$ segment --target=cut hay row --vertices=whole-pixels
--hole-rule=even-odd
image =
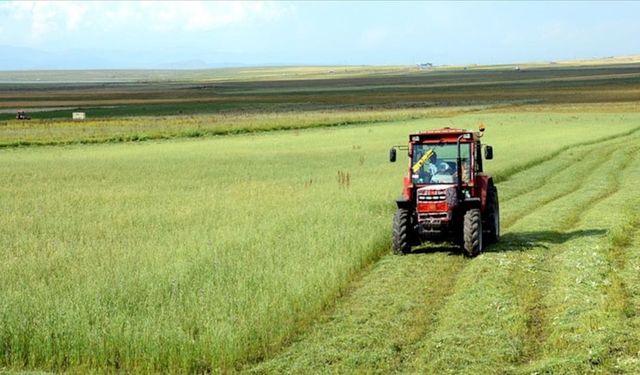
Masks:
[[[638,278],[637,228],[631,227],[640,214],[630,214],[625,202],[631,198],[637,208],[639,201],[629,195],[629,189],[640,181],[637,151],[638,135],[627,138],[610,140],[579,147],[513,176],[498,188],[510,198],[509,204],[524,208],[507,209],[504,214],[510,225],[501,243],[476,259],[466,261],[437,247],[404,257],[387,256],[380,261],[371,273],[355,286],[355,290],[303,338],[275,358],[247,370],[259,373],[293,372],[302,373],[321,371],[328,367],[337,372],[480,373],[565,373],[612,372],[619,368],[632,372],[638,372],[636,354],[640,341],[626,332],[639,326],[633,310],[640,302],[640,289],[631,283]],[[527,194],[510,195],[510,189],[517,191],[521,184],[538,180],[547,181],[545,187]],[[607,215],[610,210],[619,211],[617,215]],[[636,262],[629,265],[629,256]],[[390,296],[395,291],[399,298]]]

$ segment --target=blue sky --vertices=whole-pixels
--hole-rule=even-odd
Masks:
[[[542,61],[640,54],[640,3],[636,2],[275,2],[44,2],[0,2],[0,49],[0,69],[60,68],[140,68],[241,65],[314,64],[410,64],[424,62],[439,64],[483,64]]]

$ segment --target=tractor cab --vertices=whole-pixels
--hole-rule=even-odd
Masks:
[[[483,149],[485,161],[493,158],[492,146],[483,146],[480,141],[485,129],[481,124],[479,131],[446,128],[410,134],[408,146],[393,146],[390,152],[390,161],[395,162],[397,149],[407,150],[408,160],[408,169],[404,181],[402,195],[396,202],[401,216],[407,219],[396,224],[406,226],[406,228],[397,228],[394,219],[394,237],[397,230],[412,240],[398,241],[394,238],[394,250],[399,253],[406,253],[414,246],[429,240],[452,240],[463,245],[468,255],[474,256],[480,252],[484,244],[481,237],[476,243],[466,246],[464,238],[466,217],[472,212],[481,222],[480,236],[489,241],[497,241],[499,234],[499,218],[497,196],[497,191],[490,176],[486,175],[483,170]],[[482,222],[485,224],[483,233]]]

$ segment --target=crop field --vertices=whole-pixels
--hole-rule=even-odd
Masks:
[[[54,117],[27,122],[0,120],[0,170],[3,178],[0,194],[0,371],[108,372],[391,373],[640,373],[640,196],[636,193],[640,178],[640,113],[636,96],[640,91],[633,64],[619,69],[607,67],[609,77],[627,73],[599,86],[590,78],[570,90],[550,83],[512,83],[505,91],[476,100],[477,89],[468,85],[450,94],[462,99],[447,105],[409,105],[395,95],[407,87],[370,95],[343,108],[332,102],[305,104],[298,89],[287,102],[275,97],[284,92],[264,94],[275,102],[273,111],[267,105],[221,113],[211,110],[190,116],[121,116],[113,113],[81,124]],[[406,165],[387,163],[389,146],[405,143],[409,132],[446,126],[474,128],[482,121],[488,128],[483,142],[493,145],[496,158],[484,165],[499,183],[504,237],[475,259],[465,258],[447,244],[430,245],[404,257],[390,255],[390,226]],[[576,72],[535,73],[567,83]],[[385,69],[378,80],[366,75],[367,85],[390,86]],[[497,84],[492,74],[479,83],[484,88]],[[412,89],[427,96],[437,95],[425,86]],[[338,96],[336,86],[318,81],[332,89],[325,97]],[[10,94],[32,96],[27,89]],[[509,103],[509,92],[520,101]]]
[[[268,70],[270,79],[263,79],[264,70],[246,69],[222,73],[218,70],[174,73],[170,80],[167,73],[154,73],[137,72],[139,79],[134,81],[131,77],[136,71],[119,73],[124,79],[113,81],[108,70],[92,79],[84,78],[91,73],[70,71],[34,73],[0,72],[0,123],[13,118],[15,109],[33,110],[34,121],[42,125],[54,126],[71,118],[71,112],[75,109],[86,111],[89,119],[171,116],[180,117],[207,114],[252,113],[304,111],[352,111],[532,103],[611,103],[640,101],[640,57],[634,63],[618,65],[566,66],[547,65],[526,67],[517,71],[511,66],[455,68],[439,68],[432,71],[422,71],[405,67],[348,69],[342,71],[334,67]]]

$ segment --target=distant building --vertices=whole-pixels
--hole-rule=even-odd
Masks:
[[[85,120],[86,118],[86,113],[84,112],[73,112],[72,115],[72,119],[75,120]]]
[[[420,70],[429,70],[433,68],[433,64],[431,63],[422,63],[417,65]]]

